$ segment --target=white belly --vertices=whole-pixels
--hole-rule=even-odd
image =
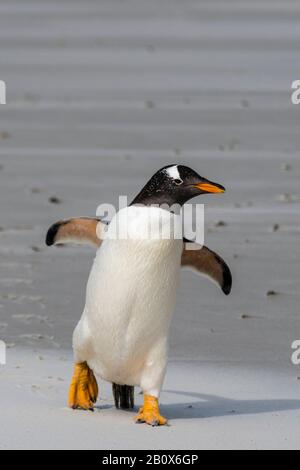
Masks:
[[[74,347],[86,349],[81,354],[85,354],[91,368],[105,380],[130,385],[138,385],[146,363],[153,357],[158,361],[165,361],[165,350],[163,346],[167,339],[170,321],[176,301],[176,292],[178,287],[181,255],[182,251],[182,240],[116,240],[106,239],[98,251],[88,282],[85,311],[74,335]]]

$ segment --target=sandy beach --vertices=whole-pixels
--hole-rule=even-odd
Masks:
[[[0,367],[0,449],[38,448],[137,449],[250,448],[299,448],[300,388],[300,367],[291,364],[292,342],[300,338],[299,307],[299,259],[300,209],[299,120],[300,106],[291,104],[291,83],[299,78],[300,4],[295,1],[243,1],[151,0],[23,1],[2,1],[0,5],[0,78],[7,84],[7,105],[0,105],[0,339],[7,343],[7,365]],[[227,187],[224,197],[205,196],[194,201],[205,203],[206,245],[220,253],[231,267],[234,283],[229,298],[208,281],[183,271],[170,338],[170,363],[161,399],[163,411],[170,420],[170,427],[156,429],[132,423],[133,413],[114,410],[110,384],[101,383],[100,399],[95,413],[73,412],[65,407],[72,366],[71,334],[83,310],[86,283],[95,250],[85,247],[46,248],[44,240],[48,226],[64,217],[94,214],[100,202],[117,203],[119,194],[132,198],[157,169],[169,163],[182,163]],[[142,400],[137,391],[137,405]]]

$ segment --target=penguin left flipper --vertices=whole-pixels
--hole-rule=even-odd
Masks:
[[[101,245],[103,232],[105,225],[100,218],[84,217],[78,217],[74,218],[59,221],[52,225],[49,229],[46,236],[46,245],[51,246],[57,244],[71,243],[84,244],[90,244],[98,247]]]
[[[195,243],[193,249],[190,249],[191,243],[187,239],[186,242],[183,250],[181,262],[182,267],[185,267],[204,275],[208,276],[212,280],[220,286],[225,295],[227,295],[231,292],[232,282],[232,277],[230,269],[224,260],[216,253],[205,246],[201,247]]]

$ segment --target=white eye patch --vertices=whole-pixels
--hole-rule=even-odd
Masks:
[[[183,181],[180,176],[177,165],[175,165],[165,169],[165,171],[169,177],[173,179],[174,180],[178,180],[178,183],[180,180],[181,184]]]

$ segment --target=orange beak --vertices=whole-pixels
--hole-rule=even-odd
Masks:
[[[194,186],[196,187],[196,188],[206,193],[223,193],[225,192],[225,188],[222,186],[217,184],[211,183],[200,183]]]

